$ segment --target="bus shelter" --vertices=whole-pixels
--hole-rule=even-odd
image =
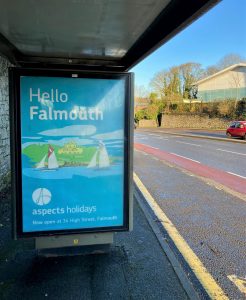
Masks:
[[[15,238],[31,237],[36,239],[36,248],[54,248],[112,243],[114,232],[131,230],[133,221],[132,187],[133,87],[133,74],[127,71],[191,23],[217,3],[217,0],[101,0],[88,0],[12,1],[0,0],[0,54],[8,59],[12,65],[9,74],[10,96],[11,140],[14,234]]]

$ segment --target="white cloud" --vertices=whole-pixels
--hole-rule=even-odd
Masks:
[[[110,146],[111,145],[118,144],[122,145],[123,141],[124,140],[120,141],[115,141],[105,142],[107,143],[105,144]]]
[[[76,137],[83,136],[88,136],[94,134],[96,131],[96,127],[92,125],[71,125],[73,126],[68,126],[60,128],[53,129],[40,132],[39,134],[41,135],[48,136],[78,136]]]
[[[92,138],[99,140],[104,140],[119,139],[123,139],[124,137],[124,135],[123,130],[119,130],[115,131],[101,134],[94,135]]]
[[[24,143],[20,146],[22,146],[22,149],[24,149],[30,145],[40,145],[47,144],[47,142],[28,142]]]
[[[124,104],[124,99],[125,91],[124,80],[118,80],[120,81],[116,81],[116,82],[108,92],[97,105],[96,107],[104,111],[110,111],[123,106]]]

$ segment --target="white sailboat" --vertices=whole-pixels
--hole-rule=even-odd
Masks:
[[[99,146],[92,158],[87,168],[106,168],[110,166],[110,162],[109,158],[105,145],[101,142],[99,142]]]
[[[89,168],[95,168],[97,166],[97,162],[98,150],[97,150],[95,154],[93,156],[88,166],[86,167]]]
[[[36,169],[41,169],[45,168],[45,162],[47,155],[47,153],[38,164],[37,163]]]
[[[37,164],[36,169],[48,170],[54,170],[59,168],[59,167],[54,150],[54,148],[50,145],[49,144],[48,153],[48,168],[46,169],[45,165],[46,157],[47,159],[47,154],[43,157],[41,161]]]
[[[48,169],[55,169],[59,168],[59,167],[56,157],[54,150],[51,146],[49,146],[48,155]]]

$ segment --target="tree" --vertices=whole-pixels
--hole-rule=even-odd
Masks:
[[[189,98],[190,100],[191,96],[191,92],[193,84],[202,77],[202,73],[201,64],[192,62],[187,63],[183,64],[180,67],[182,78],[182,87],[183,85],[182,92],[183,98],[187,99]]]
[[[204,70],[203,75],[202,77],[204,78],[212,75],[232,65],[239,63],[245,63],[246,61],[246,59],[242,56],[238,54],[234,54],[233,53],[226,55],[223,57],[214,65],[209,66]]]
[[[150,85],[155,93],[162,99],[164,98],[166,94],[167,80],[167,71],[163,70],[155,74],[150,83]]]
[[[180,72],[180,68],[179,66],[175,66],[169,69],[169,87],[168,85],[169,94],[170,96],[174,95],[178,95],[180,93],[181,89]]]
[[[243,78],[241,77],[239,72],[237,72],[231,71],[230,74],[230,83],[231,87],[236,89],[236,100],[240,99],[239,98],[239,89],[241,85]]]
[[[203,74],[203,78],[210,76],[218,72],[219,70],[219,68],[214,65],[210,66],[208,66],[205,70]]]
[[[221,70],[235,64],[244,62],[245,64],[246,60],[245,57],[242,56],[238,54],[231,53],[231,54],[226,55],[221,59],[219,61],[216,66],[217,66],[218,69]]]
[[[135,107],[146,105],[148,105],[150,101],[149,100],[148,95],[149,93],[145,87],[145,86],[142,85],[138,86],[136,84],[134,92],[134,97]]]
[[[135,85],[134,90],[134,94],[135,98],[141,98],[139,99],[147,98],[149,93],[147,89],[146,89],[144,85]]]

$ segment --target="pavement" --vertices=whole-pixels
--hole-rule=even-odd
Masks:
[[[115,240],[108,253],[100,254],[45,258],[39,257],[37,251],[33,249],[34,243],[32,239],[14,241],[11,237],[11,199],[9,190],[5,190],[0,195],[0,232],[1,236],[0,251],[0,299],[36,299],[87,299],[156,299],[167,299],[184,300],[189,298],[174,269],[159,243],[144,214],[135,199],[134,204],[134,230],[130,232],[119,233],[115,234]]]

